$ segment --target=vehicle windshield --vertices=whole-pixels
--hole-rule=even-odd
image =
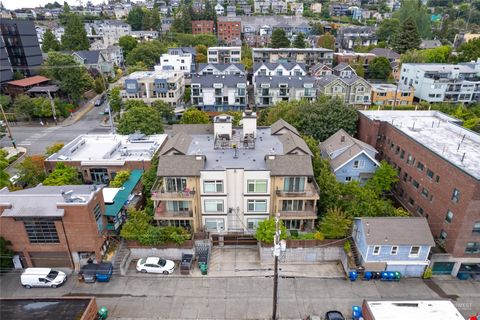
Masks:
[[[50,280],[54,280],[57,276],[60,273],[57,271],[50,271],[50,273],[45,277]]]
[[[164,267],[166,265],[166,261],[161,259],[160,259],[158,263],[159,266]]]

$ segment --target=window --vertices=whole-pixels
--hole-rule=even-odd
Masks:
[[[374,246],[373,251],[373,253],[371,254],[375,255],[379,255],[381,250],[381,246]]]
[[[401,147],[397,146],[395,152],[395,154],[399,154],[400,150],[400,148]]]
[[[412,166],[415,162],[415,158],[411,155],[409,154],[407,158],[407,164],[412,164]]]
[[[261,221],[263,221],[263,219],[247,219],[247,229],[250,230],[256,230],[256,229]]]
[[[472,232],[472,233],[476,233],[480,234],[480,221],[476,222],[475,222]]]
[[[408,173],[406,172],[405,172],[403,177],[403,181],[405,181],[406,182],[408,177]]]
[[[397,255],[398,250],[398,246],[392,246],[390,254],[393,255]]]
[[[296,230],[300,229],[301,225],[300,220],[283,220],[285,226],[287,230]]]
[[[435,182],[438,183],[439,183],[440,177],[437,175],[435,179]]]
[[[447,212],[445,220],[446,222],[451,223],[454,215],[452,211],[451,210],[447,210]]]
[[[420,247],[418,246],[412,246],[409,254],[409,257],[418,257],[420,252]]]
[[[284,180],[284,191],[289,192],[304,192],[305,182],[305,177],[285,177]]]
[[[345,176],[345,181],[348,182],[352,181],[352,177],[351,176],[347,176],[346,178]]]
[[[424,196],[426,198],[428,198],[429,193],[428,189],[424,188],[423,188],[421,193],[423,197]]]
[[[180,178],[165,178],[166,191],[169,192],[182,192],[186,189],[187,185],[187,180],[186,178],[182,178],[178,177]]]
[[[424,212],[423,208],[419,206],[417,209],[417,213],[420,215],[423,215],[424,213]]]
[[[205,229],[211,231],[217,231],[224,230],[224,219],[211,219],[207,218],[206,220],[205,218]]]
[[[221,180],[206,180],[203,185],[204,187],[204,192],[207,193],[222,193],[223,191],[223,181]]]
[[[414,179],[412,183],[413,187],[417,189],[419,188],[419,182]]]
[[[263,199],[261,200],[248,200],[247,202],[247,206],[248,212],[267,212],[267,200]]]
[[[413,198],[409,197],[408,203],[410,206],[414,206],[415,202],[415,200]]]
[[[360,161],[359,160],[355,160],[353,164],[353,168],[359,168],[360,164]]]
[[[428,168],[426,174],[429,179],[433,179],[434,175],[434,172],[429,169]]]
[[[282,203],[282,211],[302,211],[303,209],[303,200],[283,200]]]
[[[404,159],[405,153],[406,152],[402,149],[401,148],[400,157],[402,159]]]
[[[417,164],[417,168],[419,171],[423,171],[424,169],[424,165],[423,163],[419,161]]]
[[[32,219],[24,220],[24,224],[30,243],[59,243],[59,239],[54,220],[48,219],[44,219],[34,218]]]
[[[211,199],[207,200],[204,200],[204,208],[205,212],[223,212],[224,210],[224,201],[222,200]]]
[[[480,253],[480,242],[468,242],[465,251],[466,254],[476,254]]]
[[[181,212],[188,211],[189,209],[189,202],[187,201],[166,201],[166,207],[167,211],[172,212]]]
[[[441,230],[439,237],[440,240],[445,241],[447,237],[447,232],[445,230]]]
[[[248,180],[247,183],[247,192],[250,193],[266,193],[267,191],[267,180]]]
[[[127,90],[136,90],[136,83],[135,83],[130,82],[126,83],[126,86]]]
[[[457,203],[459,200],[460,196],[460,192],[459,190],[455,188],[453,191],[451,199],[454,203]]]

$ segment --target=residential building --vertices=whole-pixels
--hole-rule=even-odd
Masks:
[[[255,104],[259,107],[267,107],[275,104],[281,101],[289,101],[305,99],[311,101],[315,100],[317,96],[314,77],[306,76],[266,76],[260,75],[255,77],[254,91],[255,97]]]
[[[224,6],[219,3],[217,3],[214,8],[216,12],[217,16],[223,16],[225,12],[225,10]]]
[[[395,63],[393,62],[399,63],[400,61],[400,54],[388,48],[375,48],[371,50],[370,53],[375,55],[377,57],[384,57],[388,59],[390,63]]]
[[[191,85],[191,103],[205,111],[213,111],[218,112],[231,110],[235,111],[244,110],[247,105],[248,101],[246,79],[245,75],[231,74],[226,75],[204,74],[202,75],[196,75],[192,76]]]
[[[463,44],[476,39],[480,38],[480,33],[472,33],[469,32],[465,33],[457,33],[455,36],[454,43],[454,47],[457,48],[461,46]]]
[[[195,34],[214,34],[215,32],[214,21],[212,20],[196,20],[192,21],[192,33]]]
[[[361,185],[365,184],[367,180],[371,178],[380,165],[375,158],[377,152],[374,147],[350,136],[345,130],[341,129],[324,141],[320,143],[320,149],[322,157],[328,161],[333,172],[339,182],[345,183],[353,181],[358,181]]]
[[[2,84],[5,82],[11,81],[13,78],[13,71],[9,58],[2,36],[0,36],[0,84]]]
[[[437,111],[359,111],[358,139],[376,147],[379,152],[378,157],[386,160],[399,171],[399,181],[392,191],[394,196],[409,211],[414,215],[427,218],[432,233],[437,243],[437,248],[430,259],[434,274],[469,274],[468,270],[474,270],[480,261],[480,172],[477,167],[480,162],[480,135],[460,126],[461,121]]]
[[[161,151],[157,173],[158,179],[154,186],[152,194],[155,208],[155,219],[161,225],[177,225],[188,226],[195,231],[203,230],[215,234],[253,234],[259,222],[279,212],[281,218],[288,230],[312,230],[317,216],[316,203],[319,198],[319,191],[314,179],[310,151],[296,129],[281,119],[269,127],[256,127],[256,114],[248,110],[243,113],[242,127],[232,127],[233,116],[221,115],[215,117],[213,125],[174,125],[173,136]]]
[[[310,35],[312,29],[307,18],[297,16],[277,15],[265,15],[261,16],[242,16],[242,32],[244,37],[254,35],[261,35],[259,36],[271,35],[274,29],[279,28],[283,29],[288,37],[292,39],[292,36],[301,32],[307,36]]]
[[[372,84],[372,98],[371,100],[373,105],[384,106],[391,106],[393,107],[398,106],[409,105],[413,105],[413,100],[415,91],[413,87],[408,87],[403,85],[397,84],[399,85],[390,84],[384,83],[386,84]]]
[[[2,81],[7,81],[12,80],[13,76],[11,72],[15,73],[18,72],[27,77],[36,75],[43,61],[42,53],[39,44],[34,23],[33,21],[25,20],[16,20],[0,19],[0,34],[4,41],[0,45],[0,49],[2,65]],[[2,55],[6,53],[6,57]]]
[[[318,78],[319,77],[320,77],[333,74],[333,69],[330,67],[322,63],[318,63],[311,67],[309,71],[310,75]]]
[[[18,80],[11,81],[4,83],[4,91],[12,97],[14,97],[21,94],[25,94],[28,90],[34,87],[45,85],[50,82],[50,79],[42,76],[36,75],[38,76],[34,76]]]
[[[237,16],[236,11],[236,6],[232,5],[228,5],[226,11],[226,16],[232,18]]]
[[[65,267],[78,270],[90,257],[100,262],[105,253],[108,244],[104,235],[105,225],[105,210],[101,188],[93,185],[42,186],[41,184],[33,188],[9,192],[7,188],[3,188],[0,192],[0,236],[12,242],[12,250],[20,257],[23,267]]]
[[[297,2],[299,3],[293,2],[292,2],[288,4],[290,7],[290,11],[296,16],[303,16],[304,9],[304,5],[303,2]],[[288,12],[288,9],[287,10]]]
[[[312,3],[310,6],[310,11],[312,11],[314,13],[321,13],[322,9],[322,4],[320,3]]]
[[[330,16],[350,16],[350,10],[348,5],[342,4],[330,4],[329,6],[329,10]]]
[[[169,48],[167,53],[160,55],[160,65],[158,69],[163,70],[169,70],[179,72],[183,72],[187,76],[196,71],[196,49],[192,47],[180,47],[176,48]],[[157,68],[154,69],[157,70]]]
[[[423,217],[362,217],[358,218],[354,218],[352,236],[359,255],[360,262],[364,270],[375,271],[385,271],[400,272],[402,277],[422,277],[426,268],[429,264],[429,256],[431,248],[435,246],[434,240],[430,231],[427,219]]]
[[[103,49],[100,50],[102,55],[104,56],[106,61],[112,62],[115,66],[119,67],[123,67],[124,65],[124,60],[123,49],[118,45],[110,45],[112,46],[107,46],[107,48]]]
[[[317,79],[316,83],[318,96],[322,95],[338,97],[347,104],[357,107],[362,107],[369,106],[371,103],[370,96],[371,98],[371,84],[361,77],[357,76],[354,69],[345,64],[338,64],[333,70],[333,74],[324,76]]]
[[[229,45],[241,43],[241,18],[223,17],[219,17],[217,23],[217,35],[219,40],[224,44]]]
[[[243,64],[237,63],[200,63],[197,70],[196,74],[199,75],[246,75],[245,68]]]
[[[426,101],[430,103],[435,102],[470,103],[480,101],[480,57],[475,63],[457,64],[459,65],[449,64],[417,64],[405,63],[401,65],[400,81],[403,85],[415,87],[415,97],[419,100]]]
[[[364,300],[362,306],[362,315],[365,320],[398,320],[411,319],[434,320],[439,320],[439,318],[447,320],[462,320],[464,319],[461,313],[450,299],[442,300],[406,300],[402,300],[384,301]]]
[[[287,62],[283,63],[255,63],[253,69],[253,75],[254,79],[258,76],[303,76],[307,75],[307,70],[305,64],[301,63],[290,63]]]
[[[115,178],[116,173],[123,170],[132,170],[137,169],[146,170],[150,168],[152,159],[165,142],[167,138],[166,134],[146,136],[141,134],[133,134],[128,136],[113,134],[104,134],[100,135],[90,134],[79,136],[67,144],[60,150],[47,158],[44,163],[46,171],[49,173],[53,171],[58,163],[63,163],[69,166],[76,168],[85,183],[106,184],[111,180]]]
[[[276,63],[277,62],[289,62],[304,63],[308,68],[318,63],[322,63],[331,66],[333,61],[333,50],[322,48],[307,48],[303,49],[293,48],[253,48],[253,60],[255,63],[266,62]]]
[[[159,31],[143,30],[141,31],[132,31],[128,34],[140,41],[147,41],[154,40],[159,38]]]
[[[241,46],[235,46],[233,47],[209,47],[207,53],[207,59],[208,63],[240,63],[241,59]]]
[[[132,30],[130,25],[120,20],[103,20],[98,21],[94,21],[93,23],[86,23],[85,28],[89,36],[93,36],[92,31],[95,31],[95,34],[100,37],[103,44],[105,48],[114,45],[118,44],[120,37],[130,35]]]
[[[335,52],[334,55],[334,59],[337,64],[363,64],[361,65],[365,68],[369,68],[368,67],[372,60],[376,58],[377,56],[371,53],[364,53],[348,52],[344,51],[342,52]]]
[[[110,76],[114,77],[115,75],[114,65],[113,61],[108,61],[104,55],[100,50],[86,50],[84,51],[73,51],[72,55],[76,61],[80,64],[84,65],[87,69],[94,70],[98,71]]]
[[[121,92],[122,99],[139,99],[149,104],[154,101],[158,100],[163,101],[173,107],[179,106],[183,104],[183,99],[185,87],[184,73],[180,72],[164,70],[158,70],[158,68],[154,71],[140,71],[134,72],[123,78],[119,82],[119,84],[124,86],[124,88]]]
[[[340,28],[337,33],[337,42],[339,46],[344,49],[354,49],[354,46],[364,46],[377,45],[378,39],[376,35],[376,31],[375,27],[365,26],[346,26]]]
[[[130,3],[121,3],[123,4],[117,3],[114,7],[114,14],[116,19],[118,20],[123,19],[127,17],[132,7]]]
[[[419,47],[421,49],[433,49],[442,46],[442,44],[440,40],[422,40]]]

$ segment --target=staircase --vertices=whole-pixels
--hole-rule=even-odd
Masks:
[[[113,274],[116,275],[121,275],[121,271],[120,268],[123,260],[126,255],[129,254],[129,250],[126,246],[125,241],[124,239],[121,239],[120,243],[114,258],[113,261]]]
[[[355,265],[357,269],[362,269],[362,267],[358,250],[354,241],[352,237],[351,236],[348,240],[350,244],[351,250],[351,251]]]

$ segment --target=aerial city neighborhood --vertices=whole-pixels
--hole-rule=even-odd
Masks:
[[[454,0],[175,0],[59,2],[3,0],[0,11],[0,319],[146,319],[475,320],[480,319],[480,1]]]

